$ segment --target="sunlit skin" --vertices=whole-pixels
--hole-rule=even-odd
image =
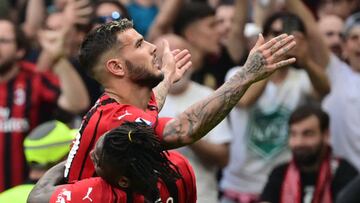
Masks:
[[[316,167],[319,162],[328,140],[328,131],[321,132],[320,125],[318,118],[314,114],[302,120],[297,122],[290,125],[290,130],[288,143],[289,147],[293,153],[303,157],[307,157],[315,155],[318,161],[315,165],[311,166],[301,166],[299,167],[310,168]]]

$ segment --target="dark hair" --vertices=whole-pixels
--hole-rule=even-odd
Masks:
[[[95,11],[96,11],[98,7],[99,7],[103,4],[110,3],[108,4],[113,4],[115,6],[120,10],[121,14],[121,18],[124,18],[131,19],[126,7],[121,3],[119,1],[113,0],[104,0],[96,2],[94,8],[95,6]],[[96,14],[94,11],[94,15],[96,15]]]
[[[283,33],[291,34],[292,32],[297,31],[302,32],[300,33],[306,34],[306,30],[304,24],[300,18],[296,15],[288,12],[277,12],[272,15],[268,18],[266,19],[263,25],[263,32],[264,36],[268,36],[271,32],[271,27],[273,23],[277,20],[281,20],[283,24],[283,29],[280,31]]]
[[[6,21],[12,24],[15,36],[15,40],[18,51],[20,49],[27,51],[29,47],[29,44],[27,39],[24,33],[20,27],[13,21],[10,18],[6,17],[0,17],[0,21]]]
[[[221,6],[234,6],[235,3],[234,0],[223,0],[219,2],[218,7]]]
[[[102,163],[111,163],[111,167],[116,171],[123,171],[130,179],[139,181],[148,188],[152,189],[158,192],[156,185],[159,177],[165,182],[174,182],[182,176],[175,170],[176,166],[167,158],[166,153],[155,135],[153,128],[144,123],[131,122],[127,122],[109,132],[104,136],[103,155],[103,159]]]
[[[323,132],[329,128],[329,119],[330,121],[328,114],[322,110],[320,106],[316,105],[304,105],[299,107],[291,114],[291,115],[288,122],[289,126],[292,124],[299,122],[313,115],[316,116],[319,121],[320,126],[319,126],[321,131]]]
[[[120,46],[120,43],[117,38],[117,34],[126,30],[133,28],[133,23],[127,19],[122,19],[119,21],[113,21],[102,25],[96,29],[92,31],[87,35],[80,48],[79,60],[83,68],[85,68],[88,74],[95,79],[98,79],[96,73],[95,67],[97,66],[99,58],[107,51]]]
[[[183,36],[185,29],[191,24],[199,20],[209,16],[215,16],[215,10],[206,3],[204,2],[188,2],[190,3],[185,3],[180,10],[178,15],[174,23],[174,30],[175,34],[177,34]]]

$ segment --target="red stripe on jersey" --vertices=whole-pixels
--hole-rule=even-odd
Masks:
[[[90,158],[89,153],[93,148],[98,138],[106,132],[119,126],[124,122],[128,121],[131,122],[144,122],[154,127],[155,131],[158,133],[162,133],[165,124],[169,119],[158,119],[158,109],[156,106],[155,97],[153,93],[147,108],[145,112],[142,110],[130,105],[125,105],[118,103],[107,95],[105,93],[97,102],[84,118],[80,130],[80,134],[76,139],[69,154],[67,162],[64,176],[71,182],[91,177],[95,174],[94,167]],[[157,135],[161,140],[162,135],[157,133]]]

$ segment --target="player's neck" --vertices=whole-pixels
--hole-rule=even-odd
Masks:
[[[119,103],[125,104],[129,104],[145,111],[147,107],[148,103],[150,99],[152,90],[148,87],[143,87],[135,85],[129,85],[125,86],[117,85],[117,86],[110,88],[105,88],[105,92],[112,98],[116,100]]]

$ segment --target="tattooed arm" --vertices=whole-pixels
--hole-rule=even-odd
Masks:
[[[164,80],[157,86],[152,90],[154,91],[159,111],[161,110],[164,104],[168,91],[173,83],[177,82],[183,75],[186,71],[188,69],[192,66],[191,57],[189,51],[185,49],[181,51],[177,49],[178,50],[170,51],[168,42],[165,39],[163,43],[162,64],[162,70],[164,74]]]
[[[56,185],[58,185],[64,182],[64,178],[63,175],[65,167],[65,161],[56,165],[47,171],[37,183],[30,193],[27,200],[27,203],[48,203],[53,193],[56,189]]]
[[[252,49],[246,62],[243,68],[239,69],[237,73],[211,95],[205,99],[194,104],[178,116],[167,123],[164,129],[163,138],[163,143],[165,147],[169,149],[179,147],[193,143],[205,135],[221,121],[226,117],[231,110],[238,102],[241,97],[251,84],[267,77],[277,69],[288,65],[295,62],[295,58],[291,58],[286,60],[281,60],[291,48],[295,47],[294,37],[283,34],[265,43],[261,34],[253,49]]]

